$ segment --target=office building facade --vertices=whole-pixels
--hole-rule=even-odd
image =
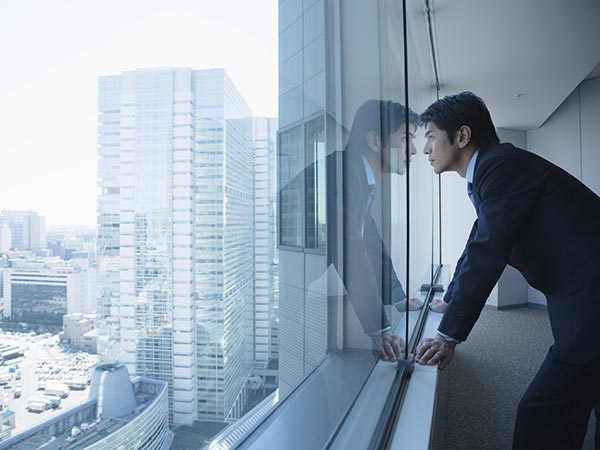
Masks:
[[[278,274],[276,219],[277,176],[276,165],[276,142],[277,120],[266,118],[254,118],[254,194],[255,198],[254,211],[255,235],[254,247],[255,269],[255,297],[254,308],[255,354],[254,358],[258,367],[264,367],[271,361],[278,359],[278,346],[276,330],[276,325],[278,321]]]
[[[54,258],[21,257],[13,256],[8,258],[9,267],[2,270],[2,293],[3,319],[14,326],[18,325],[24,329],[35,329],[51,331],[61,331],[64,315],[75,313],[93,313],[95,309],[97,295],[96,288],[96,272],[94,268],[80,266]]]
[[[189,423],[195,419],[224,420],[237,414],[243,409],[244,387],[252,366],[253,340],[253,220],[253,193],[251,112],[224,70],[151,69],[133,71],[99,79],[99,142],[101,195],[99,201],[98,259],[101,294],[99,298],[101,352],[126,364],[131,373],[168,382],[171,420],[174,424]]]
[[[45,218],[34,211],[22,211],[4,210],[0,215],[0,228],[2,228],[2,223],[8,224],[11,231],[10,236],[11,243],[10,248],[14,250],[39,251],[46,248]],[[8,234],[3,231],[2,238],[2,246],[5,247],[4,241],[8,239]]]

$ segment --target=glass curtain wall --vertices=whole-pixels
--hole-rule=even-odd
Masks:
[[[320,398],[310,438],[302,437],[308,448],[321,448],[339,426],[375,366],[383,359],[402,359],[432,287],[439,259],[438,181],[422,152],[424,139],[417,115],[436,99],[426,31],[426,18],[420,1],[370,0],[285,0],[279,2],[279,109],[278,155],[279,361],[279,395],[282,400],[295,392]]]

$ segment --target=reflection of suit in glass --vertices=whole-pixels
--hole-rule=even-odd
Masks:
[[[395,304],[407,298],[394,270],[391,259],[370,212],[377,187],[367,162],[361,154],[347,150],[329,155],[330,162],[337,158],[342,158],[343,169],[344,251],[344,281],[348,295],[365,333],[375,333],[391,326],[384,311],[384,304]]]
[[[375,196],[376,186],[374,177],[369,180],[363,157],[359,154],[348,151],[337,151],[328,155],[325,161],[321,160],[309,165],[281,188],[280,198],[297,198],[300,194],[298,190],[304,183],[300,180],[304,179],[307,185],[303,194],[307,209],[307,221],[314,219],[314,213],[308,206],[311,200],[314,201],[315,189],[312,185],[317,164],[326,164],[328,174],[335,174],[337,164],[342,164],[342,182],[328,179],[328,202],[333,202],[340,185],[342,186],[344,219],[343,241],[344,268],[343,275],[338,266],[336,271],[342,276],[345,289],[363,329],[366,334],[375,334],[391,326],[384,309],[384,305],[395,304],[405,300],[406,296],[395,272],[389,255],[370,211]],[[335,236],[330,236],[329,242],[335,241]],[[336,209],[329,204],[330,213]],[[329,220],[334,220],[334,212]],[[336,253],[330,247],[329,252]]]

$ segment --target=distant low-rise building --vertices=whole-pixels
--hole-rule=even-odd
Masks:
[[[63,329],[60,335],[61,340],[66,341],[76,349],[87,351],[91,353],[97,353],[97,335],[96,324],[97,314],[91,314],[73,313],[75,314],[67,314],[63,316]]]
[[[86,260],[63,261],[58,258],[41,258],[28,253],[13,253],[8,255],[8,267],[3,269],[2,280],[2,302],[3,310],[2,315],[4,320],[28,328],[45,328],[50,331],[62,329],[64,315],[74,313],[91,313],[95,312],[96,288],[96,274],[95,269],[90,267]]]
[[[15,416],[14,412],[10,410],[4,402],[3,396],[0,396],[0,442],[11,437],[11,434],[15,427]]]
[[[47,247],[51,252],[53,256],[57,256],[64,260],[69,260],[73,258],[85,258],[91,263],[95,263],[96,231],[83,228],[64,228],[62,229],[54,229],[47,233]]]
[[[168,387],[167,383],[140,377],[130,378],[125,366],[118,363],[104,363],[94,369],[90,389],[89,399],[82,404],[12,437],[0,441],[0,450],[22,450],[42,447],[46,450],[57,450],[63,448],[72,448],[94,450],[112,450],[117,449],[138,450],[145,449],[168,450],[174,437],[168,426]]]

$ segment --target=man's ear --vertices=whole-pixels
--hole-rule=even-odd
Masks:
[[[459,129],[457,133],[457,140],[459,148],[464,148],[468,146],[471,140],[471,134],[472,134],[471,130],[469,126],[464,125],[459,128]]]
[[[381,147],[381,140],[379,134],[372,130],[367,133],[367,144],[370,149],[376,153],[380,151]]]

